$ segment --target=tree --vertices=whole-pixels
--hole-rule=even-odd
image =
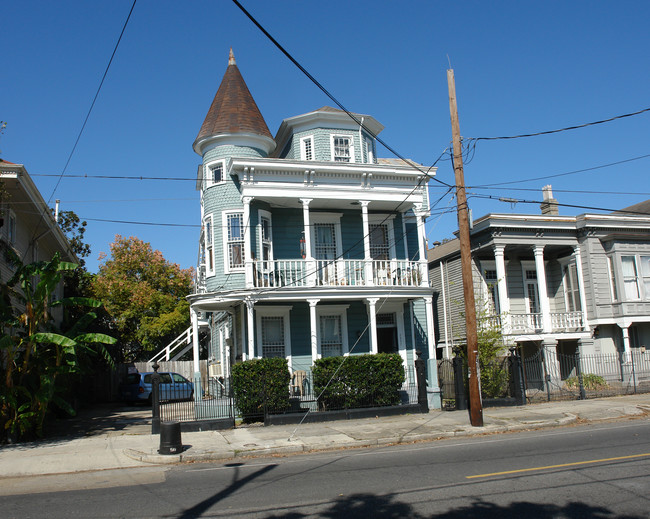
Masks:
[[[64,274],[75,269],[76,264],[61,261],[57,252],[49,262],[40,262],[24,265],[11,249],[5,248],[7,258],[16,270],[9,282],[0,284],[0,369],[2,380],[0,388],[0,439],[6,437],[19,439],[35,434],[41,436],[47,415],[55,406],[73,415],[75,411],[66,398],[75,376],[84,372],[86,356],[99,354],[112,366],[112,359],[103,345],[115,343],[115,339],[104,334],[87,333],[87,326],[97,317],[93,311],[86,312],[73,326],[64,331],[58,330],[54,325],[51,309],[61,306],[81,306],[96,308],[101,306],[101,302],[87,298],[67,298],[51,300]]]
[[[185,298],[191,293],[192,278],[190,269],[182,269],[176,264],[168,262],[159,250],[153,250],[150,244],[135,237],[127,238],[117,235],[110,247],[111,257],[101,264],[98,273],[93,281],[93,290],[96,297],[103,301],[121,341],[123,356],[129,360],[139,360],[151,352],[161,348],[182,332],[190,324],[189,311],[189,304]]]

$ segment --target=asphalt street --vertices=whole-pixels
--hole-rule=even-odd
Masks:
[[[637,518],[648,517],[650,488],[650,419],[641,418],[627,421],[498,435],[479,436],[389,447],[338,451],[282,457],[232,460],[224,463],[198,463],[51,476],[49,482],[24,493],[2,497],[2,517],[30,518],[63,517],[367,517],[462,518],[520,517],[543,518],[614,517]]]

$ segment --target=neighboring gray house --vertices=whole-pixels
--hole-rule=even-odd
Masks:
[[[196,185],[201,194],[202,233],[199,242],[197,290],[190,298],[195,352],[201,325],[210,329],[210,376],[229,375],[232,363],[259,357],[287,357],[291,371],[308,372],[316,359],[327,356],[383,352],[399,352],[406,366],[413,366],[417,349],[430,359],[429,386],[433,392],[437,387],[432,316],[432,291],[429,285],[424,222],[429,213],[426,178],[420,170],[397,160],[377,159],[375,137],[384,127],[371,116],[355,114],[363,128],[342,111],[328,106],[284,120],[273,138],[231,55],[228,67],[193,146],[201,158]]]
[[[77,262],[78,260],[64,234],[56,222],[49,208],[23,165],[0,160],[0,182],[4,190],[2,204],[0,208],[0,241],[3,247],[11,249],[25,264],[37,261],[50,261],[55,253],[59,252],[62,260]],[[7,261],[4,253],[0,250],[0,278],[4,283],[13,275],[14,269]],[[52,318],[59,323],[63,316],[61,307],[52,309]],[[57,289],[56,298],[63,297],[63,283]]]
[[[542,347],[558,353],[573,354],[579,350],[583,354],[619,352],[628,357],[633,348],[642,353],[650,344],[650,216],[648,202],[610,214],[584,214],[577,216],[560,216],[549,186],[545,186],[541,215],[488,214],[474,221],[471,237],[475,293],[483,322],[500,322],[507,343],[521,346],[525,355],[532,355]],[[458,239],[438,246],[428,252],[431,285],[434,289],[434,307],[438,358],[451,357],[451,347],[464,339],[463,299]]]

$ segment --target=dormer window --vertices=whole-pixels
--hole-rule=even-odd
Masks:
[[[301,149],[301,160],[309,160],[307,161],[315,160],[314,155],[313,136],[309,136],[301,139],[300,143]]]
[[[211,187],[209,186],[220,184],[225,182],[224,171],[224,166],[223,161],[218,161],[216,162],[210,163],[205,166],[205,170],[206,178],[205,187]]]
[[[332,157],[335,162],[354,162],[354,151],[352,141],[352,137],[348,136],[334,135],[332,137]]]

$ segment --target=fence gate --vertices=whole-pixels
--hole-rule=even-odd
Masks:
[[[455,379],[452,359],[443,359],[438,361],[438,379],[441,390],[442,408],[445,410],[456,410]]]

